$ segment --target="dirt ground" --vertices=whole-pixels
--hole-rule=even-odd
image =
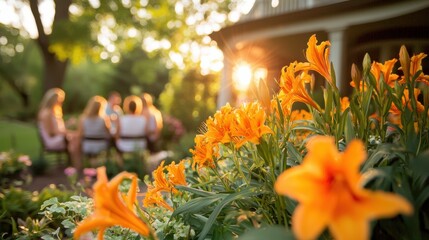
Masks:
[[[23,188],[30,191],[39,191],[48,186],[51,184],[59,185],[63,185],[67,187],[69,187],[69,183],[67,177],[64,173],[65,166],[59,166],[46,171],[43,175],[39,175],[33,176],[29,184],[27,184],[23,185]]]

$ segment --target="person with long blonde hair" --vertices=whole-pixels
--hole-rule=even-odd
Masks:
[[[88,102],[83,112],[80,117],[78,126],[78,130],[81,141],[81,150],[83,154],[94,155],[99,153],[104,150],[108,150],[109,144],[111,138],[109,129],[110,125],[109,119],[107,117],[104,110],[107,103],[106,99],[100,96],[93,96]]]
[[[59,88],[52,88],[45,93],[40,104],[37,118],[39,131],[44,145],[46,149],[55,150],[67,150],[75,167],[80,167],[80,161],[78,140],[76,132],[67,130],[64,123],[62,105],[65,99],[65,92]]]

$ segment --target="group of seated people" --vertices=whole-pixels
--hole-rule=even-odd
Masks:
[[[78,121],[76,130],[68,130],[65,125],[63,117],[62,105],[65,98],[65,92],[59,88],[53,88],[46,92],[41,102],[37,119],[39,131],[45,149],[54,150],[65,150],[69,153],[71,161],[74,167],[78,169],[82,169],[82,159],[84,155],[95,155],[114,146],[119,154],[118,162],[122,165],[122,157],[121,153],[138,151],[147,149],[151,151],[155,151],[154,147],[160,136],[162,125],[162,113],[153,105],[151,96],[145,93],[140,96],[132,95],[126,97],[123,102],[123,107],[120,106],[122,100],[120,94],[116,92],[112,92],[109,96],[108,100],[101,96],[94,96],[88,102]]]

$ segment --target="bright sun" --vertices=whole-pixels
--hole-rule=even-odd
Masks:
[[[252,69],[250,65],[244,62],[241,62],[236,65],[233,72],[233,80],[236,90],[241,91],[247,91],[251,82],[252,78]]]

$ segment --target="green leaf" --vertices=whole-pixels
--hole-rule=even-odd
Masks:
[[[76,225],[76,224],[67,219],[65,221],[64,219],[61,223],[65,228],[70,229],[75,227]]]
[[[184,213],[196,213],[206,208],[212,204],[222,199],[227,195],[225,194],[215,194],[217,195],[213,195],[205,197],[200,197],[193,199],[189,201],[183,205],[180,206],[173,212],[172,217]]]
[[[289,159],[296,163],[301,163],[302,161],[302,156],[298,151],[293,145],[292,143],[288,142],[287,141],[287,145],[288,157]]]
[[[348,110],[347,110],[343,113],[344,125],[345,123],[344,130],[344,131],[346,143],[348,143],[353,139],[356,137],[355,132],[354,130],[352,121],[351,116],[352,115],[348,114]]]
[[[238,238],[238,240],[259,240],[263,239],[276,240],[286,240],[290,239],[291,240],[295,239],[292,233],[282,226],[267,226],[269,227],[265,227],[258,229],[254,229],[246,233]]]
[[[180,185],[176,186],[175,186],[178,190],[182,190],[185,191],[190,192],[197,195],[198,196],[207,197],[205,196],[210,196],[215,194],[214,192],[210,192],[199,189],[194,188],[186,186]]]
[[[51,198],[43,202],[43,203],[40,208],[42,210],[48,206],[55,205],[53,204],[58,204],[59,202],[58,203],[58,198],[56,197],[52,198]]]
[[[59,207],[55,204],[47,208],[47,210],[52,212],[54,213],[58,213],[65,214],[66,212],[64,208],[63,207]]]
[[[213,226],[215,221],[217,217],[225,206],[230,203],[236,200],[256,195],[260,195],[264,192],[256,188],[247,188],[243,190],[238,192],[233,193],[224,198],[216,207],[210,215],[201,233],[200,234],[198,239],[201,240],[205,239],[206,236]]]
[[[429,199],[429,186],[426,186],[422,191],[420,191],[419,195],[416,197],[416,201],[415,206],[416,210],[421,208],[425,202]]]

